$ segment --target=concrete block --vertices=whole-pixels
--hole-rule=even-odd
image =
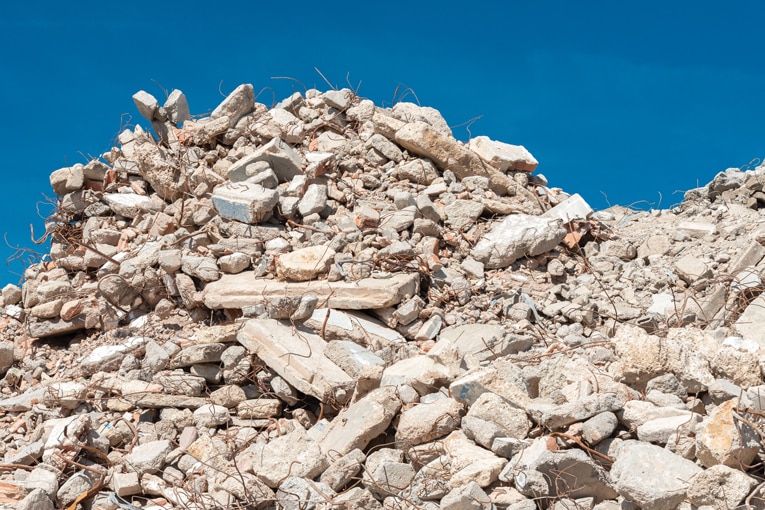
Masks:
[[[593,213],[592,209],[586,201],[577,192],[560,203],[544,213],[545,216],[561,220],[565,224],[574,220],[583,221],[588,220]]]
[[[278,194],[275,190],[267,189],[260,185],[247,182],[229,183],[217,187],[213,192],[212,197],[213,204],[220,215],[225,218],[231,219],[245,223],[254,224],[264,221],[272,214],[273,209],[278,202]]]
[[[691,461],[683,458],[659,446],[639,442],[635,442],[623,446],[610,472],[613,486],[620,495],[642,508],[651,508],[657,510],[673,510],[685,499],[690,480],[703,469]]]
[[[482,159],[499,170],[504,172],[509,170],[516,171],[532,172],[538,167],[538,162],[525,147],[492,140],[485,136],[478,136],[469,140],[468,147]]]

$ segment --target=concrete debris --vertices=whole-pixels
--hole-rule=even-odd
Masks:
[[[237,87],[208,117],[192,117],[185,94],[175,89],[164,104],[141,90],[132,99],[147,124],[120,132],[117,146],[93,161],[53,170],[49,180],[60,206],[45,222],[51,252],[26,269],[21,286],[7,284],[0,292],[0,440],[2,496],[19,508],[61,508],[79,504],[94,508],[555,508],[759,508],[765,500],[757,484],[765,426],[765,297],[763,284],[765,247],[763,168],[726,170],[670,210],[637,211],[617,206],[594,212],[581,195],[550,187],[527,149],[481,136],[458,142],[438,110],[403,102],[384,109],[348,90],[298,92],[271,107],[256,102],[253,85]]]

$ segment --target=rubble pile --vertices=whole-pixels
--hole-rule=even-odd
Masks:
[[[763,191],[765,168],[725,170],[707,186],[687,192],[683,204],[668,210],[636,211],[617,206],[595,213],[580,195],[550,187],[526,148],[480,137],[458,142],[439,111],[405,102],[384,109],[346,89],[297,93],[270,108],[256,102],[252,85],[241,85],[208,116],[192,118],[185,96],[174,90],[163,106],[143,90],[132,97],[154,132],[137,127],[119,134],[119,145],[98,159],[52,172],[50,182],[60,202],[45,226],[51,253],[25,271],[23,286],[6,285],[0,299],[0,454],[0,503],[24,509],[399,508],[437,509],[636,508],[765,508],[761,444],[765,431],[765,329]]]

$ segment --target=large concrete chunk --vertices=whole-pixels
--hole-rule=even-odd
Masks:
[[[325,342],[316,334],[304,327],[295,325],[288,322],[269,319],[255,319],[247,322],[237,335],[237,340],[299,391],[317,398],[323,402],[342,405],[351,397],[355,384],[351,378],[324,355]]]
[[[229,117],[229,127],[233,127],[243,116],[253,111],[255,107],[254,98],[254,89],[252,84],[242,84],[232,91],[214,110],[210,117],[214,119],[225,117]]]
[[[157,193],[161,197],[166,200],[173,201],[181,196],[182,188],[179,184],[181,178],[181,174],[176,162],[176,157],[151,141],[135,144],[133,157],[141,174]]]
[[[213,191],[212,198],[213,204],[220,215],[226,218],[250,224],[260,223],[270,217],[274,207],[278,202],[278,193],[274,190],[265,188],[260,185],[246,182],[228,183],[218,187]]]
[[[490,165],[502,171],[513,170],[529,172],[533,172],[538,166],[538,162],[525,147],[492,140],[485,136],[478,136],[469,140],[468,147]]]
[[[299,154],[279,138],[274,138],[269,142],[248,155],[239,160],[229,167],[227,176],[232,182],[247,180],[258,162],[267,162],[281,182],[288,182],[298,175],[302,175],[303,163]]]
[[[656,445],[635,442],[623,447],[611,469],[612,483],[621,496],[643,508],[649,508],[657,510],[670,510],[676,508],[685,498],[689,483],[693,476],[703,470],[696,464]]]
[[[299,297],[311,292],[318,296],[320,306],[336,309],[362,310],[367,309],[378,309],[396,305],[408,296],[417,294],[419,283],[419,274],[396,274],[388,278],[368,278],[353,282],[330,282],[326,281],[292,282],[276,281],[257,277],[254,270],[233,275],[223,275],[219,281],[209,283],[203,292],[204,305],[212,309],[229,309],[266,303],[276,297]]]
[[[390,387],[383,387],[371,392],[358,401],[342,411],[338,415],[329,425],[320,441],[321,450],[327,455],[345,455],[357,448],[363,450],[374,439],[385,431],[401,408],[402,403],[397,394],[396,388]]]
[[[463,405],[452,398],[440,398],[430,403],[421,403],[403,412],[400,416],[395,438],[398,447],[405,450],[410,447],[437,439],[446,435],[453,431],[459,426]]]
[[[447,136],[423,121],[409,122],[395,132],[395,141],[413,153],[431,159],[442,170],[450,170],[460,178],[476,175],[489,178],[495,191],[507,194],[514,194],[516,185],[511,179],[500,171],[484,163],[475,153],[452,138]]]
[[[556,221],[545,218],[523,214],[515,214],[507,217],[487,234],[483,236],[473,249],[471,255],[477,260],[484,263],[486,268],[502,268],[508,266],[521,257],[539,255],[555,248],[566,235],[565,229]]]

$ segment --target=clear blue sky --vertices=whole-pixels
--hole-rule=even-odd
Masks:
[[[552,185],[581,194],[597,209],[612,204],[651,203],[665,208],[680,201],[683,194],[673,192],[705,184],[726,167],[740,167],[765,154],[765,40],[762,35],[765,2],[658,1],[624,2],[607,1],[385,2],[199,2],[133,2],[5,2],[0,9],[0,45],[2,52],[0,147],[3,182],[0,188],[1,229],[10,244],[29,247],[29,223],[43,230],[36,206],[50,191],[48,175],[55,170],[108,150],[123,125],[142,121],[130,96],[141,88],[164,100],[163,88],[184,90],[194,114],[208,112],[239,83],[252,83],[266,105],[302,88],[295,82],[271,78],[288,75],[311,87],[328,89],[314,66],[337,86],[360,85],[359,94],[389,106],[398,87],[410,87],[421,104],[438,108],[452,126],[482,115],[470,128],[472,133],[528,147]],[[0,240],[0,285],[19,280],[22,264],[4,262],[15,253]],[[466,128],[455,128],[457,138],[468,139]]]

